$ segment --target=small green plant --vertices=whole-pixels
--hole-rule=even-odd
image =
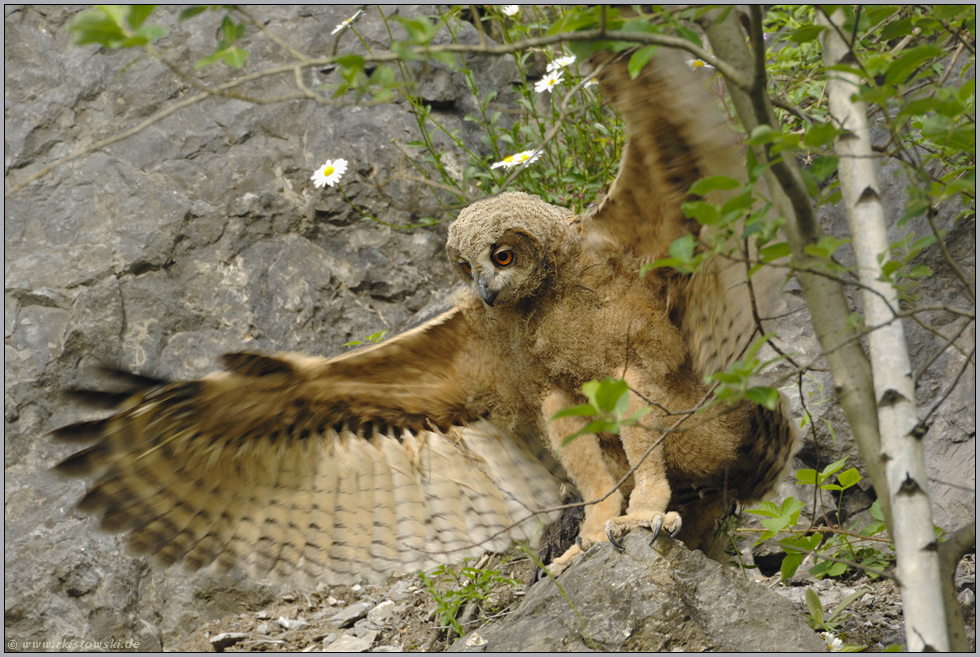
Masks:
[[[893,557],[878,547],[891,544],[885,536],[886,528],[879,504],[875,500],[870,510],[873,521],[859,529],[857,523],[846,529],[840,527],[840,509],[835,510],[836,526],[799,526],[799,514],[806,504],[790,495],[780,506],[765,500],[755,509],[747,509],[748,513],[761,516],[764,530],[755,544],[783,535],[779,543],[787,552],[780,567],[781,579],[785,581],[793,576],[808,553],[816,554],[816,564],[808,571],[816,578],[845,576],[855,568],[865,571],[873,579],[880,577],[883,570],[892,563]],[[797,470],[797,483],[839,493],[856,485],[862,477],[855,468],[844,469],[846,458],[830,464],[819,472],[812,469]],[[831,478],[836,476],[836,484]]]
[[[451,628],[461,637],[466,633],[457,618],[461,609],[471,602],[484,604],[494,585],[518,586],[518,581],[504,576],[501,572],[487,568],[478,568],[467,565],[471,559],[465,559],[462,567],[458,569],[444,565],[437,567],[430,575],[420,571],[419,575],[425,587],[433,597],[437,604],[437,616],[441,626]]]
[[[356,346],[364,344],[378,343],[383,340],[387,330],[383,330],[367,336],[362,340],[353,340],[343,344],[342,346]]]
[[[868,591],[862,588],[855,591],[837,605],[829,614],[825,616],[821,601],[813,589],[807,588],[805,597],[809,615],[807,621],[813,629],[821,632],[832,652],[860,652],[866,649],[866,646],[844,644],[837,636],[841,625],[849,618],[850,614],[845,612],[848,607]]]
[[[645,407],[629,414],[629,400],[630,390],[627,383],[620,379],[608,378],[601,382],[593,380],[582,385],[583,393],[589,401],[585,404],[581,404],[558,411],[549,421],[565,417],[587,416],[597,418],[564,439],[563,445],[585,433],[611,433],[618,434],[621,426],[636,424],[642,416],[651,411],[651,407]]]

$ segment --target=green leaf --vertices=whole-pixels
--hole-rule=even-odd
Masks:
[[[839,160],[836,156],[820,156],[815,158],[810,168],[810,172],[818,182],[823,182],[837,171]]]
[[[937,112],[948,117],[956,117],[964,111],[963,103],[949,98],[943,99],[935,98],[928,98],[916,99],[909,102],[902,109],[901,114],[910,116],[927,114],[931,112]]]
[[[760,522],[764,527],[775,534],[785,529],[785,528],[789,526],[785,518],[763,518]]]
[[[642,266],[640,270],[641,279],[650,270],[658,268],[673,268],[679,270],[684,270],[685,266],[684,263],[676,258],[663,258]]]
[[[772,388],[764,387],[754,387],[749,389],[745,393],[745,398],[765,407],[770,410],[775,410],[777,404],[779,399],[779,391]]]
[[[672,256],[685,263],[689,263],[692,259],[694,254],[694,235],[687,234],[674,240],[669,247],[669,251]]]
[[[824,627],[824,618],[822,606],[818,596],[812,589],[808,588],[805,593],[805,598],[810,615],[817,627]]]
[[[677,28],[678,35],[698,47],[702,47],[703,44],[699,35],[692,30],[682,25],[677,25],[676,30]]]
[[[611,433],[618,434],[619,430],[618,424],[615,421],[599,419],[594,421],[567,437],[562,442],[562,446],[566,445],[579,436],[585,434]]]
[[[831,123],[815,123],[807,130],[803,143],[811,149],[817,149],[833,141],[838,131]]]
[[[137,37],[138,37],[146,42],[152,43],[166,36],[166,31],[163,27],[151,25],[144,25],[137,31]]]
[[[780,133],[776,131],[769,125],[764,124],[757,126],[753,130],[748,141],[749,144],[754,145],[764,145],[773,141]]]
[[[563,409],[555,413],[548,421],[549,422],[566,417],[592,416],[598,415],[600,411],[590,404],[580,404],[567,408]]]
[[[101,9],[87,9],[76,16],[68,26],[68,30],[74,33],[73,42],[76,46],[94,43],[110,48],[117,48],[127,38],[120,25]]]
[[[654,45],[648,45],[636,51],[632,54],[628,63],[628,71],[631,79],[635,79],[652,57],[658,51],[658,46]]]
[[[727,217],[727,215],[732,214],[739,216],[744,213],[742,211],[751,207],[754,199],[750,190],[745,192],[726,201],[721,208],[721,213],[723,217]],[[732,216],[732,219],[737,218]]]
[[[887,69],[885,79],[886,84],[898,85],[903,83],[915,69],[927,60],[943,54],[941,48],[935,45],[922,45],[903,51]]]
[[[770,262],[789,256],[791,253],[791,249],[788,243],[784,242],[769,245],[759,250],[759,256],[762,261],[766,262]]]
[[[247,58],[248,54],[246,50],[238,47],[231,47],[225,51],[223,58],[224,62],[229,66],[236,69],[242,68]]]
[[[762,515],[772,517],[777,517],[781,510],[772,501],[765,500],[759,503],[759,509],[753,509],[747,510],[747,512],[756,515]]]
[[[222,49],[198,60],[193,67],[195,71],[210,65],[219,60],[223,57],[225,53]]]
[[[230,17],[226,15],[223,19],[220,27],[222,35],[221,43],[226,47],[231,46],[239,37],[237,27]]]
[[[796,524],[799,513],[805,507],[805,503],[791,496],[784,500],[780,508],[780,514],[786,516],[791,519],[791,524]]]
[[[438,51],[436,52],[431,52],[430,55],[434,60],[451,68],[455,68],[459,65],[458,54],[450,52]]]
[[[399,22],[408,34],[410,41],[414,44],[423,45],[429,43],[435,34],[435,27],[428,17],[424,17],[408,18],[400,16],[394,16],[395,20]]]
[[[856,468],[851,468],[838,475],[838,482],[842,488],[846,489],[856,484],[860,481],[861,477],[860,473],[858,472]]]
[[[138,30],[145,20],[151,15],[155,8],[155,5],[130,5],[127,20],[130,27],[134,30]]]
[[[606,379],[593,388],[592,394],[585,393],[598,409],[620,416],[626,412],[629,401],[629,388],[627,383],[620,379]],[[585,392],[585,385],[582,390]]]
[[[826,478],[842,469],[848,457],[846,457],[839,460],[828,465],[822,470],[821,475],[821,481]]]
[[[826,27],[822,26],[807,25],[799,28],[789,35],[789,39],[794,42],[799,44],[811,41],[817,38],[819,35]]]
[[[714,225],[720,220],[720,214],[717,206],[703,201],[683,202],[681,206],[682,211],[686,217],[696,219],[701,225]]]
[[[703,196],[715,190],[725,190],[734,189],[740,187],[741,183],[734,179],[723,175],[713,175],[701,179],[697,181],[691,186],[690,193],[693,194]]]
[[[798,569],[806,555],[802,553],[792,553],[786,555],[783,560],[780,567],[781,581],[785,582],[791,578]]]
[[[130,7],[125,5],[97,5],[97,8],[104,12],[114,23],[120,27],[122,27],[130,11]]]
[[[889,41],[899,37],[905,36],[911,34],[912,30],[912,22],[911,17],[905,17],[888,24],[882,29],[881,38],[884,41]]]
[[[191,7],[182,11],[179,15],[178,18],[179,21],[183,21],[193,17],[208,10],[208,6],[203,6],[199,6]]]
[[[817,474],[815,470],[811,469],[799,469],[796,474],[797,476],[797,484],[812,485],[817,485]]]
[[[335,61],[341,67],[359,70],[364,70],[365,65],[365,61],[362,56],[354,54],[348,54],[337,58]]]
[[[868,592],[867,590],[862,587],[853,592],[838,604],[833,610],[828,618],[828,622],[833,622],[848,606]],[[841,566],[845,564],[837,564]]]

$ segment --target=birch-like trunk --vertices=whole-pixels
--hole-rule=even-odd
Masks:
[[[834,379],[835,393],[842,406],[875,489],[886,490],[886,476],[880,458],[880,446],[870,366],[857,339],[857,333],[847,320],[851,314],[839,281],[804,271],[808,268],[819,270],[822,263],[805,252],[805,245],[817,243],[822,236],[813,205],[793,158],[785,158],[779,165],[778,176],[772,165],[765,170],[764,177],[777,212],[788,219],[784,228],[795,265],[804,269],[795,273],[811,313],[812,323]],[[723,20],[717,20],[725,10],[713,10],[701,20],[715,54],[745,73],[754,72],[754,77],[762,79],[751,92],[730,84],[729,90],[739,118],[748,134],[762,124],[778,129],[779,125],[766,95],[764,82],[765,70],[759,53],[751,53],[734,11],[728,11]],[[881,496],[880,502],[887,524],[891,525],[891,508],[887,496]],[[753,5],[753,23],[757,24],[758,41],[761,45],[761,10]],[[753,147],[759,162],[769,162],[768,151],[761,147]]]
[[[880,326],[868,335],[881,445],[881,458],[884,463],[893,518],[891,529],[897,556],[897,574],[902,596],[907,647],[910,651],[949,650],[938,553],[928,491],[928,482],[915,403],[914,386],[902,321],[895,318],[900,303],[894,285],[881,279],[883,263],[888,260],[889,244],[871,147],[866,104],[851,99],[862,83],[857,74],[828,69],[833,66],[857,64],[841,35],[821,12],[817,22],[827,27],[821,36],[828,79],[826,87],[831,118],[843,131],[834,144],[839,161],[838,174],[862,291],[866,326]],[[843,12],[837,11],[831,19],[839,26],[843,23]]]

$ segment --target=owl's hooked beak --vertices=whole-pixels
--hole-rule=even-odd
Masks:
[[[493,307],[495,298],[497,298],[499,291],[490,289],[485,278],[482,275],[477,278],[477,284],[480,296],[488,306]]]

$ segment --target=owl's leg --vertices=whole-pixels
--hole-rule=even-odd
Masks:
[[[682,523],[680,515],[675,512],[667,512],[671,494],[666,468],[664,445],[657,432],[638,426],[626,426],[619,429],[624,451],[631,468],[636,467],[634,474],[635,486],[631,494],[627,514],[607,520],[604,527],[607,538],[615,547],[621,547],[617,539],[637,527],[646,527],[653,531],[652,544],[662,528],[675,537],[680,530]],[[647,404],[635,394],[631,394],[629,412],[633,413]],[[625,378],[635,390],[638,382]]]
[[[598,438],[593,434],[582,434],[566,445],[562,444],[567,437],[588,424],[581,417],[559,418],[549,424],[549,440],[562,465],[586,502],[608,496],[603,500],[585,507],[585,515],[575,544],[550,564],[549,569],[555,576],[565,570],[573,561],[593,544],[607,540],[605,529],[606,522],[622,513],[624,499],[622,494],[616,487],[616,480],[605,464]],[[576,400],[559,391],[554,391],[546,398],[542,408],[545,418],[550,419],[557,411],[575,404]]]

